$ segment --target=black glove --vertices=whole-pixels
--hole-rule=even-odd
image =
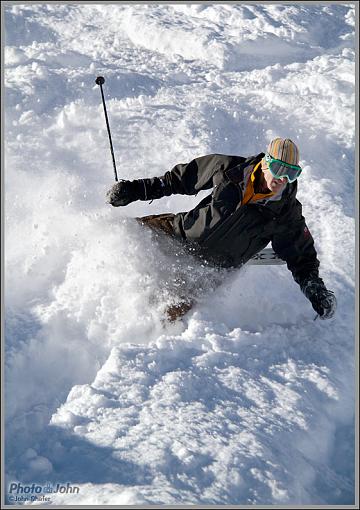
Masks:
[[[125,206],[129,204],[134,201],[139,200],[143,197],[143,191],[141,194],[141,189],[139,185],[139,181],[135,181],[121,180],[113,185],[106,195],[108,203],[116,207],[121,206]]]
[[[333,317],[336,310],[337,302],[336,298],[333,292],[329,290],[327,290],[324,284],[320,278],[315,277],[315,278],[306,280],[302,285],[301,283],[301,289],[304,294],[310,301],[314,310],[317,312],[322,320],[327,319]]]
[[[166,183],[165,179],[162,177],[156,177],[149,179],[150,178],[130,181],[124,180],[115,183],[107,193],[107,202],[116,207],[119,206],[125,206],[136,200],[152,200],[161,198],[164,196],[168,196],[172,194],[171,188]]]

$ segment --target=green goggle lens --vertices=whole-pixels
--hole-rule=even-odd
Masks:
[[[277,159],[273,158],[267,153],[265,156],[265,160],[273,177],[278,178],[286,177],[290,183],[294,182],[300,175],[303,169],[299,166],[289,164]]]

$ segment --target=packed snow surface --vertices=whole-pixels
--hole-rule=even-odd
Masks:
[[[7,483],[69,485],[80,487],[77,493],[51,493],[51,504],[350,504],[354,502],[354,413],[355,179],[354,156],[355,9],[353,4],[154,4],[23,4],[5,5],[5,148],[6,461]],[[104,86],[119,176],[128,179],[161,175],[176,164],[213,152],[250,156],[261,152],[274,136],[289,137],[299,144],[303,169],[298,194],[321,261],[320,275],[338,298],[338,312],[332,321],[314,320],[315,314],[285,266],[268,267],[250,266],[224,275],[199,263],[137,223],[133,217],[191,209],[205,194],[167,197],[152,203],[138,201],[125,208],[113,208],[105,203],[105,194],[113,182],[113,171],[99,88],[94,82],[97,75],[106,76]],[[164,309],[175,300],[180,287],[198,294],[198,303],[181,323],[164,324]]]

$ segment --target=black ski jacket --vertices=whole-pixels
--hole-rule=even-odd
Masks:
[[[314,245],[314,241],[302,215],[302,204],[296,199],[297,181],[286,186],[280,194],[254,195],[253,188],[254,169],[264,156],[264,152],[247,158],[217,154],[212,154],[197,158],[186,164],[179,164],[160,178],[146,179],[150,197],[155,199],[165,195],[178,194],[196,195],[201,190],[213,189],[211,193],[206,197],[192,210],[176,214],[173,220],[175,235],[191,243],[200,254],[211,261],[223,267],[238,267],[245,263],[255,254],[271,243],[274,250],[286,263],[296,282],[300,284],[310,277],[318,277],[319,263]]]

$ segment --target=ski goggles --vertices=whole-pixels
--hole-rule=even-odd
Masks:
[[[300,175],[302,171],[301,167],[297,165],[292,165],[271,157],[267,152],[265,155],[265,160],[272,175],[276,178],[281,178],[286,177],[289,183],[294,182]]]

